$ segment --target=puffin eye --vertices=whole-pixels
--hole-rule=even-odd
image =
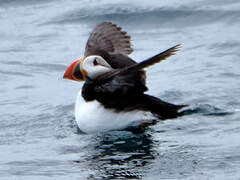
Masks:
[[[98,66],[97,58],[94,58],[93,64],[96,66],[97,64]]]

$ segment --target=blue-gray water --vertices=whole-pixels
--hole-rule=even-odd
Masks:
[[[0,5],[0,154],[0,179],[7,180],[18,179],[22,180],[77,179],[148,179],[240,179],[240,45],[240,4],[238,0],[204,0],[194,1],[188,0],[181,2],[177,0],[171,1],[154,1],[100,0],[96,1],[90,0],[71,0],[67,1],[61,0],[21,0],[1,0]],[[151,94],[173,103],[179,103],[190,104],[195,113],[172,120],[161,121],[142,132],[135,134],[129,131],[117,131],[92,135],[84,135],[78,132],[73,115],[74,103],[77,92],[81,87],[81,83],[63,80],[62,77],[66,67],[72,62],[82,56],[89,33],[95,25],[104,20],[116,23],[123,27],[132,37],[132,42],[135,50],[131,57],[139,61],[179,43],[183,43],[183,48],[174,56],[163,62],[148,69],[148,84]]]

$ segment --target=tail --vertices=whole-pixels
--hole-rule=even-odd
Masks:
[[[153,113],[153,114],[157,116],[161,119],[166,119],[175,118],[182,115],[184,114],[180,112],[177,112],[182,108],[187,106],[189,105],[176,105],[163,101],[160,99],[153,96],[147,95],[148,94],[143,94],[143,99],[142,99],[147,109]]]

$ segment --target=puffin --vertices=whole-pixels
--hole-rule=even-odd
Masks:
[[[65,71],[63,78],[78,81],[83,81],[84,83],[77,96],[75,106],[75,118],[78,126],[81,131],[87,133],[94,133],[115,130],[127,129],[128,127],[141,126],[148,124],[157,119],[162,119],[160,120],[175,118],[184,114],[179,110],[188,105],[176,105],[162,100],[146,93],[148,89],[146,85],[146,73],[145,69],[168,58],[179,50],[180,44],[172,47],[158,54],[138,63],[128,56],[133,50],[131,46],[130,36],[117,25],[110,22],[102,22],[94,28],[90,35],[85,48],[85,52],[83,57],[73,62]]]

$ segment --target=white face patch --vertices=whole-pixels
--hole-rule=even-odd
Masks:
[[[81,64],[80,68],[87,73],[87,75],[89,78],[94,80],[95,79],[100,75],[101,75],[112,70],[111,66],[100,56],[89,56],[85,58]]]

